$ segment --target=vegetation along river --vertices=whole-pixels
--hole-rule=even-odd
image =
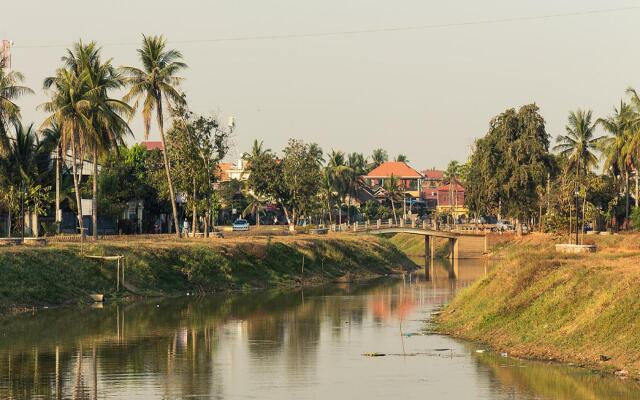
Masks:
[[[410,276],[379,279],[362,283],[333,285],[315,288],[269,291],[201,298],[188,297],[123,305],[95,307],[52,309],[6,318],[0,321],[0,399],[173,399],[194,398],[217,399],[426,399],[640,399],[640,385],[602,376],[581,369],[540,362],[527,362],[484,351],[480,345],[462,342],[426,331],[431,314],[449,300],[457,291],[486,274],[486,260],[462,260],[454,267],[446,261],[435,262],[427,280],[424,271]],[[371,357],[364,353],[381,353],[385,356]]]

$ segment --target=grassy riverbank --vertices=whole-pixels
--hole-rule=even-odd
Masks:
[[[182,294],[189,292],[202,293],[318,283],[322,281],[345,280],[390,273],[415,266],[407,257],[386,240],[372,237],[352,236],[329,237],[304,235],[293,237],[239,237],[207,240],[203,239],[176,241],[168,239],[160,240],[115,240],[86,245],[83,253],[93,255],[125,255],[127,264],[125,277],[127,284],[124,295],[155,296]],[[115,284],[115,261],[92,260],[80,255],[80,244],[53,244],[47,247],[8,247],[0,249],[0,312],[24,307],[87,302],[89,293],[104,293],[114,296]]]
[[[531,235],[503,247],[497,254],[505,258],[488,276],[461,292],[436,320],[439,331],[466,339],[483,342],[496,349],[520,357],[562,361],[610,372],[624,370],[632,377],[640,379],[640,270],[640,235],[588,236],[588,240],[599,246],[596,254],[570,255],[557,253],[552,249],[557,239],[546,236]]]

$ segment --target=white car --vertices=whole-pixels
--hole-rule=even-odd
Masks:
[[[514,230],[514,226],[507,220],[499,220],[496,224],[495,228],[496,228],[497,231],[507,231]]]

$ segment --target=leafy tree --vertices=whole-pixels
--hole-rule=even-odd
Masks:
[[[398,154],[395,160],[397,162],[402,162],[407,163],[409,162],[408,157],[404,154]]]
[[[142,113],[144,125],[145,139],[149,134],[153,112],[155,111],[161,139],[164,148],[166,149],[166,142],[164,130],[164,119],[163,110],[166,101],[166,106],[184,104],[184,99],[178,90],[178,85],[182,79],[177,74],[188,66],[183,62],[181,53],[176,50],[167,50],[165,37],[159,36],[143,36],[142,47],[137,51],[143,68],[125,67],[124,71],[127,76],[128,92],[123,99],[128,102],[135,99],[133,108],[137,110],[140,100],[143,100]],[[181,235],[179,228],[175,193],[171,173],[171,167],[168,152],[163,151],[165,171],[172,209],[174,226],[176,230],[176,234],[180,239]]]
[[[400,183],[399,179],[395,175],[391,175],[389,179],[385,179],[383,186],[387,200],[391,203],[394,219],[394,223],[397,224],[398,223],[397,212],[396,214],[395,203],[398,201],[404,201],[404,191],[400,187]]]
[[[549,152],[549,136],[545,129],[545,123],[536,104],[522,106],[519,110],[509,109],[491,120],[489,131],[485,137],[476,141],[474,150],[469,161],[466,191],[466,200],[470,209],[480,215],[493,214],[504,214],[522,220],[534,214],[539,204],[539,187],[543,186],[551,169],[552,158]]]

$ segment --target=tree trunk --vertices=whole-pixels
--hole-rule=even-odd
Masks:
[[[208,210],[205,215],[204,224],[204,237],[207,238],[209,237],[209,221],[210,213]]]
[[[92,229],[93,239],[97,241],[98,239],[98,223],[97,208],[98,210],[97,202],[98,186],[97,182],[98,176],[98,153],[97,148],[93,148],[93,186],[92,209]]]
[[[625,219],[624,226],[626,226],[628,222],[630,211],[630,178],[628,170],[626,173],[626,182],[625,186],[626,186],[625,190],[626,194],[625,215]]]
[[[72,171],[76,202],[77,210],[77,216],[80,233],[81,237],[81,241],[84,241],[84,231],[81,201],[78,178],[77,174],[76,137],[77,133],[74,125],[71,137],[72,161]]]
[[[61,165],[62,149],[62,145],[60,142],[58,145],[56,158],[55,185],[56,190],[55,197],[55,220],[57,227],[57,233],[60,234],[61,230],[61,211],[60,206],[61,200],[61,196],[60,192],[61,188]]]
[[[195,175],[194,174],[193,181],[193,199],[192,214],[193,212],[192,221],[192,237],[196,238],[195,237],[195,233],[197,232],[196,226],[197,222],[197,209],[196,204],[197,200],[196,196],[197,196],[195,177]]]
[[[256,226],[259,227],[260,227],[259,209],[259,205],[256,209],[254,216],[256,222]]]
[[[635,207],[639,207],[640,206],[639,189],[640,172],[638,167],[636,167],[635,176]]]
[[[174,192],[174,188],[169,163],[168,150],[166,146],[166,143],[163,125],[162,103],[161,96],[158,100],[157,111],[158,117],[158,121],[160,132],[161,139],[163,147],[163,155],[165,170],[169,191],[173,217],[173,223],[176,233],[177,238],[181,238],[181,233],[179,227],[177,212],[176,197]]]
[[[391,199],[391,203],[394,217],[394,222],[397,226],[398,222],[395,206],[393,199]]]

